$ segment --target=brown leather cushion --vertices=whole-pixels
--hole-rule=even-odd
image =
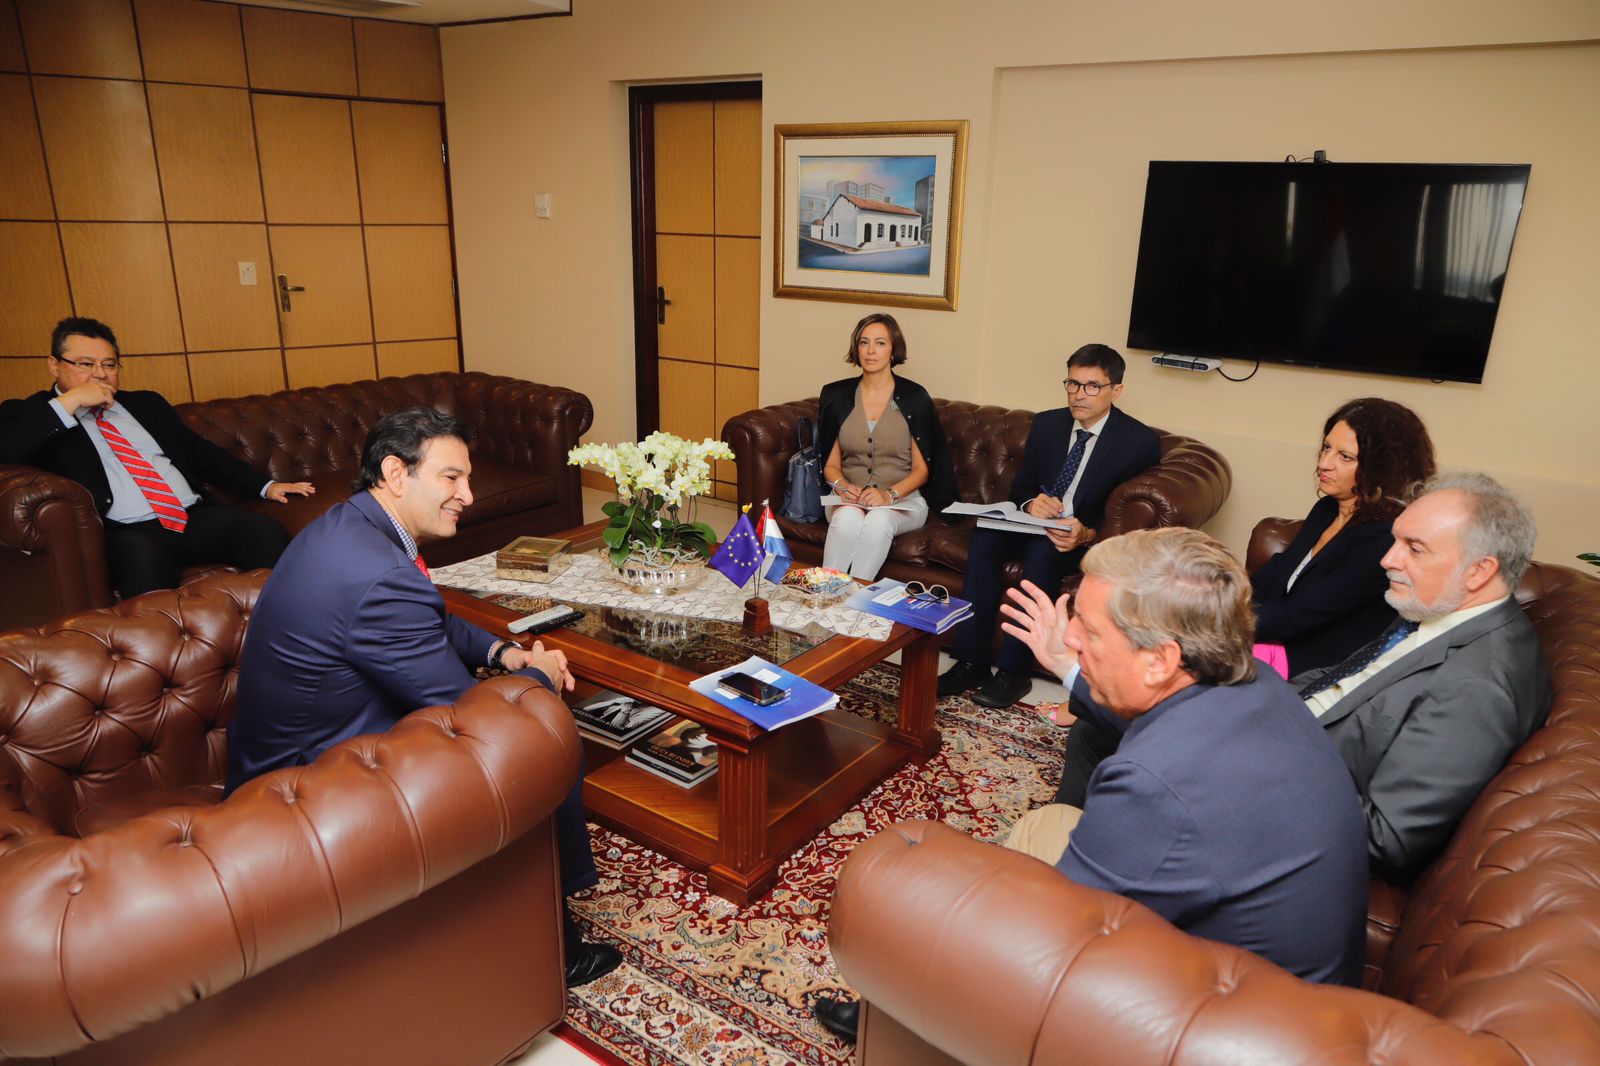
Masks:
[[[224,786],[219,782],[142,792],[89,805],[80,809],[74,819],[74,828],[78,836],[84,837],[113,828],[135,818],[171,807],[210,806],[221,801]]]
[[[558,485],[553,476],[534,473],[525,467],[516,467],[478,454],[473,460],[471,480],[474,502],[463,517],[463,525],[476,525],[504,515],[530,510],[556,501]]]

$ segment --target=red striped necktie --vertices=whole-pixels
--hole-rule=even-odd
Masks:
[[[423,576],[431,580],[431,574],[424,560],[419,554],[414,560],[415,564]]]
[[[113,424],[105,420],[105,410],[95,411],[95,420],[103,438],[144,495],[162,526],[174,532],[183,532],[188,522],[187,512],[168,484],[153,467]]]

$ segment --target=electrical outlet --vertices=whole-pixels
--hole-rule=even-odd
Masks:
[[[238,261],[239,280],[240,286],[255,286],[257,282],[257,268],[255,262]]]

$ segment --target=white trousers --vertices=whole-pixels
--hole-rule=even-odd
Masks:
[[[875,579],[888,555],[894,536],[923,527],[928,517],[928,505],[917,490],[900,499],[899,503],[913,508],[908,512],[883,507],[866,509],[848,505],[828,507],[829,528],[824,547],[823,566],[869,580]]]

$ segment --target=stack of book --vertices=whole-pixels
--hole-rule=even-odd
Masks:
[[[571,708],[579,733],[605,746],[620,749],[658,729],[673,716],[670,712],[644,703],[632,697],[604,690]]]
[[[681,720],[670,727],[654,734],[636,745],[625,757],[629,764],[685,788],[693,787],[716,773],[718,764],[718,750],[701,725],[688,720]]]
[[[496,553],[496,576],[507,580],[548,583],[556,579],[571,564],[570,541],[564,539],[524,536],[518,538]]]
[[[847,606],[925,631],[940,634],[971,617],[972,611],[970,602],[954,597],[938,599],[928,595],[914,596],[908,593],[904,583],[888,579],[883,579],[860,590],[847,602]]]
[[[1038,518],[1025,512],[1009,501],[994,503],[969,504],[957,502],[946,507],[942,513],[949,515],[978,517],[976,525],[980,528],[989,528],[1044,536],[1051,528],[1064,528],[1072,516],[1068,513],[1052,519]]]

